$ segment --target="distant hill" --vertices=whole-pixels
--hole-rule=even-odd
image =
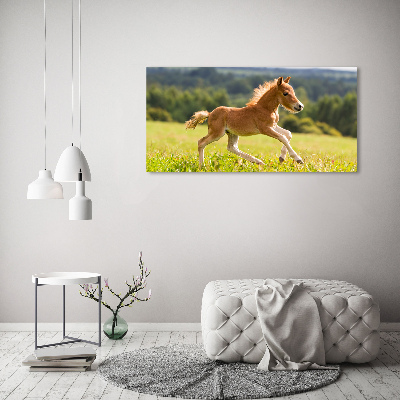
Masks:
[[[147,88],[153,85],[174,86],[181,90],[212,87],[214,89],[224,89],[238,106],[251,96],[254,88],[266,81],[274,79],[280,76],[292,76],[291,83],[295,89],[303,87],[309,100],[316,101],[322,96],[336,94],[343,98],[348,92],[357,91],[357,72],[319,68],[313,68],[297,69],[293,68],[231,67],[213,67],[189,68],[181,67],[174,68],[166,67],[148,67],[147,72]]]
[[[327,68],[301,68],[279,67],[272,68],[268,67],[224,67],[222,68],[217,68],[218,72],[226,73],[230,72],[237,76],[259,75],[270,74],[278,77],[285,75],[307,78],[313,78],[317,77],[338,80],[344,79],[356,83],[357,81],[357,71],[338,70]]]

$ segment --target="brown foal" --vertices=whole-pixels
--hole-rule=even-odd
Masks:
[[[239,136],[250,136],[258,134],[266,135],[274,138],[278,140],[283,144],[279,158],[280,162],[284,161],[288,150],[290,156],[298,163],[303,164],[303,160],[293,149],[290,144],[292,136],[291,132],[280,127],[277,124],[279,120],[278,106],[281,105],[291,112],[296,113],[300,111],[304,108],[303,104],[296,98],[293,88],[289,83],[290,77],[284,79],[281,77],[271,82],[266,82],[255,89],[253,97],[245,107],[241,108],[237,108],[221,106],[216,108],[210,113],[207,111],[199,111],[193,114],[190,120],[186,121],[186,128],[194,129],[198,123],[203,123],[208,117],[208,134],[198,141],[199,160],[200,168],[204,165],[204,148],[209,144],[218,140],[226,134],[228,135],[228,150],[245,159],[252,162],[263,165],[263,161],[253,156],[242,151],[238,147]]]

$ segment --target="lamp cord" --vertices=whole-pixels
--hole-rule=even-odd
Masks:
[[[82,146],[82,131],[81,126],[82,128],[81,109],[81,0],[78,1],[79,7],[79,56],[78,63],[79,67],[78,72],[78,79],[79,101],[79,141],[80,155],[81,167],[83,164],[83,154],[81,150]],[[81,182],[82,178],[82,169],[80,169],[79,179]]]
[[[78,7],[79,29],[79,39],[78,43],[79,47],[78,56],[78,80],[79,114],[79,144],[81,164],[82,166],[82,154],[81,150],[82,144],[82,138],[81,129],[82,125],[81,120],[81,0],[78,0]],[[74,43],[74,22],[73,24],[74,16],[74,0],[72,0],[72,140],[73,138],[74,128],[74,46],[73,41]],[[72,141],[73,146],[73,140]]]
[[[79,78],[78,82],[79,82],[78,86],[79,94],[79,129],[80,151],[81,149],[82,141],[81,128],[82,124],[81,123],[81,0],[79,0],[79,68],[78,72],[79,74],[78,78]]]
[[[46,0],[43,0],[44,12],[44,67],[44,163],[45,171],[47,168],[47,148],[46,144],[47,140],[47,112],[46,91],[46,77],[47,55],[47,33],[46,12]]]
[[[71,8],[72,6],[71,13],[72,14],[71,21],[71,44],[72,54],[71,61],[72,59],[71,66],[71,77],[72,89],[71,87],[72,93],[72,124],[71,141],[73,146],[74,123],[74,21],[73,23],[74,17],[74,1],[72,0],[71,3]]]

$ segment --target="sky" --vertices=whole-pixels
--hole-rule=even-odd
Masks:
[[[357,67],[326,67],[324,68],[330,69],[341,70],[348,71],[352,71],[356,72],[357,71]]]
[[[288,67],[286,68],[295,69],[307,69],[311,68],[330,69],[337,70],[348,71],[357,72],[357,67]]]

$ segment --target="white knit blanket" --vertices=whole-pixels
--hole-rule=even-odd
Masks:
[[[325,354],[321,324],[317,305],[311,295],[304,289],[302,284],[295,284],[290,280],[281,279],[277,280],[271,279],[266,279],[263,285],[257,289],[255,294],[258,313],[263,334],[267,347],[265,354],[257,368],[263,370],[296,370],[338,368],[331,366],[325,366]]]

